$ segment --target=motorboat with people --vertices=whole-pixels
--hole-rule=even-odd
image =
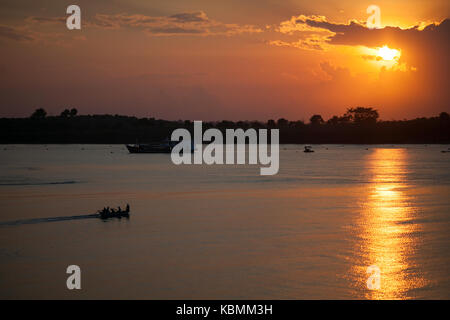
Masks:
[[[314,151],[311,146],[308,145],[304,147],[304,152],[307,153],[313,153]]]
[[[106,207],[105,207],[97,212],[99,216],[99,218],[104,219],[115,218],[119,218],[119,219],[123,217],[125,218],[129,218],[130,214],[130,208],[129,204],[127,204],[125,210],[121,210],[120,205],[117,209]]]

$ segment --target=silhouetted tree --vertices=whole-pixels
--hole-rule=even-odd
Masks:
[[[250,127],[253,128],[257,129],[261,128],[264,128],[264,124],[258,121],[253,121],[250,123]]]
[[[281,119],[278,119],[277,123],[278,127],[286,127],[288,125],[289,121],[283,118],[279,118]]]
[[[352,118],[351,115],[346,115],[348,114],[339,117],[337,116],[334,116],[327,121],[327,124],[334,125],[342,124],[346,124],[350,123]]]
[[[70,113],[70,110],[69,109],[65,109],[65,110],[61,112],[60,117],[65,117],[63,118],[69,117]]]
[[[314,125],[323,124],[324,122],[324,121],[321,115],[315,114],[317,115],[313,115],[310,119],[310,123]]]
[[[70,115],[71,117],[75,117],[76,116],[78,112],[76,108],[72,108],[70,111]]]
[[[349,117],[353,122],[357,124],[361,124],[376,123],[377,120],[379,116],[378,111],[370,107],[368,108],[361,107],[357,107],[355,108],[349,108],[344,116],[345,117]]]
[[[339,117],[335,115],[336,116],[334,116],[328,120],[327,119],[327,124],[329,124],[334,125],[339,124]]]
[[[31,116],[31,118],[36,119],[41,119],[46,117],[47,113],[43,108],[39,108],[35,110]]]
[[[248,123],[244,121],[238,121],[237,123],[236,121],[236,125],[239,129],[240,128],[244,129],[248,127]]]
[[[184,125],[192,131],[192,122],[170,121],[152,118],[140,118],[116,115],[78,115],[70,124],[46,115],[45,109],[36,109],[31,117],[40,119],[37,122],[28,118],[0,118],[0,143],[126,143],[159,141],[171,135],[172,131]],[[305,124],[301,121],[289,122],[287,126],[280,127],[280,143],[450,143],[450,116],[446,111],[429,118],[424,117],[411,120],[387,121],[377,120],[378,113],[370,108],[354,109],[348,109],[346,114],[342,116],[334,116],[325,124],[317,125]],[[222,131],[235,128],[238,124],[250,128],[276,128],[277,122],[273,120],[264,123],[245,121],[234,122],[230,121],[212,122],[204,122],[204,129],[215,127]],[[369,125],[355,125],[355,119],[372,119],[367,121],[376,123]],[[312,123],[322,123],[323,119],[318,114],[310,118]],[[360,117],[368,110],[369,117]],[[280,125],[284,125],[285,121],[279,121]],[[66,115],[68,111],[64,110],[62,114]]]
[[[235,127],[235,125],[233,121],[225,120],[223,120],[217,124],[218,127],[223,128],[231,128]]]
[[[439,116],[439,119],[442,121],[449,121],[450,119],[450,115],[446,112],[441,112]]]
[[[303,121],[299,120],[295,121],[290,122],[290,126],[295,128],[299,128],[304,126],[305,125]]]

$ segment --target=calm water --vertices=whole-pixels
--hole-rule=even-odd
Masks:
[[[9,145],[0,147],[0,298],[38,298],[247,299],[302,299],[307,298],[344,299],[450,298],[450,153],[440,153],[450,146],[384,146],[360,146],[316,145],[314,154],[304,154],[301,146],[283,145],[280,151],[280,173],[275,176],[259,176],[259,166],[174,166],[169,155],[130,155],[122,145]],[[78,219],[49,222],[42,218],[91,214],[106,205],[123,207],[127,203],[131,204],[132,218],[105,222],[98,219]],[[72,264],[80,265],[82,272],[82,290],[66,290],[66,267]],[[381,269],[381,290],[367,290],[367,269],[372,264]],[[16,221],[15,226],[4,222]]]

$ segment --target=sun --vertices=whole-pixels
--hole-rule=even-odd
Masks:
[[[385,45],[382,47],[377,49],[377,56],[381,58],[382,60],[389,61],[397,60],[400,57],[401,53],[401,52],[395,49],[392,49]]]

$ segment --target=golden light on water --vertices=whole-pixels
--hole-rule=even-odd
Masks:
[[[364,206],[359,224],[361,241],[360,246],[362,258],[360,269],[363,285],[366,286],[366,280],[370,275],[366,273],[366,267],[376,265],[381,271],[381,285],[379,290],[370,290],[365,287],[366,299],[399,299],[410,298],[409,291],[424,285],[424,281],[409,271],[413,267],[409,263],[417,245],[417,238],[413,233],[418,231],[418,224],[412,223],[417,209],[410,205],[411,197],[408,193],[408,186],[405,179],[407,174],[406,165],[408,156],[405,149],[376,149],[369,159],[369,167],[373,174],[367,200]]]

